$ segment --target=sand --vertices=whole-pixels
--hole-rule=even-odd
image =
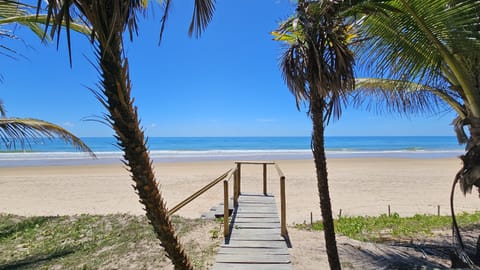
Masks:
[[[403,216],[418,213],[437,213],[438,204],[442,214],[449,214],[449,193],[453,177],[460,166],[460,161],[454,158],[448,159],[350,159],[328,159],[330,189],[334,214],[338,215],[341,209],[343,215],[377,215],[386,213],[389,205],[392,212],[396,212]],[[0,168],[0,212],[22,215],[67,215],[83,213],[97,214],[118,213],[142,214],[143,211],[133,190],[131,180],[128,173],[120,163],[113,165],[64,166]],[[210,161],[190,163],[155,163],[156,174],[168,207],[172,207],[201,187],[234,166],[233,161]],[[310,222],[310,212],[315,220],[320,219],[319,202],[313,161],[309,160],[277,161],[286,175],[287,213],[288,224]],[[218,185],[178,212],[182,216],[196,218],[213,206],[222,201],[222,186]],[[247,165],[242,168],[242,192],[262,192],[262,167],[254,165]],[[477,209],[478,201],[476,194],[464,196],[458,191],[456,202],[457,211],[473,211]],[[278,177],[273,167],[269,167],[268,191],[278,196],[279,190]]]
[[[396,212],[403,216],[425,213],[436,214],[439,206],[442,215],[449,214],[449,196],[452,180],[460,166],[459,159],[375,159],[371,158],[357,159],[328,159],[330,189],[334,214],[336,217],[341,209],[342,215],[376,215],[387,213],[389,204],[392,212]],[[69,215],[85,213],[96,214],[121,213],[144,214],[134,190],[128,173],[120,163],[113,165],[63,166],[0,168],[0,213],[11,213],[21,215]],[[155,163],[157,177],[168,207],[172,207],[194,192],[234,166],[234,161],[210,161],[189,163]],[[287,215],[287,224],[310,222],[311,213],[314,221],[320,219],[319,204],[314,164],[311,160],[277,161],[286,175]],[[289,233],[293,246],[289,251],[291,256],[294,269],[323,269],[328,267],[322,232],[303,231],[290,227]],[[211,207],[222,201],[223,191],[222,185],[218,185],[176,213],[189,218],[197,218]],[[356,248],[351,253],[351,241],[339,235],[338,242],[341,260],[348,263],[360,263],[364,269],[378,269],[373,262],[361,252],[364,248]],[[262,167],[257,165],[242,166],[242,192],[262,192]],[[459,190],[456,194],[456,212],[477,210],[479,199],[476,193],[464,197]],[[278,202],[279,184],[278,177],[273,167],[269,167],[268,192],[275,194]]]

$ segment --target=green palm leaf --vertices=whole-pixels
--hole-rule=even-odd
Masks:
[[[34,33],[41,38],[43,37],[43,30],[38,23],[34,22],[30,20],[25,20],[24,17],[31,15],[28,11],[30,7],[28,5],[20,3],[16,1],[0,1],[0,25],[2,24],[15,23],[19,23],[27,27]]]
[[[42,139],[46,138],[48,139],[59,138],[65,142],[72,145],[78,149],[89,153],[93,158],[95,155],[91,149],[77,137],[71,133],[59,126],[46,121],[30,118],[0,118],[0,138],[6,147],[16,147],[16,144],[20,144],[23,149],[27,143],[28,145],[29,141],[35,139]]]
[[[474,82],[478,72],[480,41],[478,29],[478,13],[480,5],[478,1],[457,1],[453,6],[449,0],[435,1],[426,1],[414,0],[410,1],[399,0],[395,1],[387,1],[390,6],[399,11],[389,11],[385,13],[367,17],[361,24],[359,34],[366,40],[357,51],[361,62],[365,62],[369,66],[376,67],[375,72],[380,77],[404,81],[406,76],[413,82],[438,88],[453,88],[463,96],[473,105],[472,112],[480,117],[480,93],[475,87]]]
[[[49,15],[39,14],[33,14],[35,9],[34,7],[24,3],[16,1],[0,1],[0,26],[11,24],[19,24],[29,29],[42,40],[50,40],[49,36],[45,35],[45,25],[47,25],[50,19]],[[90,34],[91,32],[88,26],[82,23],[75,21],[69,21],[69,28],[79,33]],[[13,57],[18,52],[8,46],[0,45],[4,52],[2,53],[6,56]],[[21,39],[10,31],[0,28],[0,36],[7,37],[13,39]],[[65,26],[66,22],[62,24]]]
[[[458,99],[453,98],[449,90],[434,88],[430,86],[408,81],[374,78],[361,78],[356,80],[356,89],[352,92],[354,103],[357,107],[364,106],[368,109],[373,108],[379,112],[385,111],[406,114],[415,114],[434,113],[443,110],[448,109],[448,105],[460,115],[465,117],[466,113],[463,107]]]

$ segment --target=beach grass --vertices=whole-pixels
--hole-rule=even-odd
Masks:
[[[25,217],[7,214],[0,214],[0,269],[160,269],[168,265],[169,261],[154,234],[145,217],[124,214],[98,215],[54,216]],[[212,264],[218,247],[221,240],[218,236],[219,223],[212,221],[174,217],[173,220],[178,233],[196,269],[206,269],[208,264]]]
[[[450,216],[443,216],[419,214],[409,217],[401,217],[396,212],[389,216],[385,214],[378,216],[347,216],[334,220],[335,229],[337,233],[341,234],[350,238],[367,242],[382,242],[396,240],[406,240],[418,237],[429,236],[433,235],[435,231],[444,230],[451,228],[452,220]],[[459,226],[468,226],[480,223],[480,212],[468,213],[464,212],[456,215]],[[317,221],[312,224],[297,224],[296,227],[302,229],[323,230],[323,225],[321,221]]]

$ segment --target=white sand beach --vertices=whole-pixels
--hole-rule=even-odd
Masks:
[[[328,159],[330,187],[333,209],[335,216],[342,208],[342,215],[378,215],[387,212],[387,207],[403,216],[424,213],[436,214],[438,204],[442,214],[449,214],[449,193],[453,177],[460,166],[459,159],[358,159]],[[116,165],[60,166],[0,168],[0,212],[22,215],[69,215],[85,213],[96,214],[121,213],[144,214],[134,190],[128,173],[119,163]],[[159,163],[155,165],[157,177],[161,185],[161,189],[169,207],[173,206],[213,179],[235,166],[233,160],[189,163]],[[287,214],[288,224],[309,222],[311,212],[314,220],[320,219],[320,215],[315,173],[313,161],[309,160],[278,161],[286,176]],[[322,233],[305,231],[291,228],[289,233],[293,246],[289,251],[291,256],[294,269],[326,269],[328,266]],[[222,185],[218,185],[176,213],[186,217],[197,218],[211,207],[222,201]],[[242,166],[242,192],[262,192],[262,167],[257,165]],[[457,190],[456,205],[457,212],[476,210],[479,202],[476,193],[465,197]],[[342,260],[353,261],[362,260],[344,250],[352,244],[340,235],[338,241]],[[278,201],[279,185],[277,174],[273,167],[269,167],[268,191],[276,195]]]
[[[460,166],[459,159],[372,159],[366,158],[358,159],[328,159],[330,189],[335,216],[342,210],[342,215],[377,215],[387,212],[387,207],[403,216],[418,213],[437,213],[437,205],[440,205],[441,213],[448,214],[449,193],[453,177]],[[57,166],[0,168],[0,212],[24,215],[65,215],[85,213],[95,214],[120,213],[142,214],[143,211],[133,190],[128,173],[120,163],[116,165]],[[159,163],[155,165],[157,178],[168,206],[170,208],[235,165],[232,161],[210,161],[190,163]],[[289,224],[293,223],[310,222],[310,211],[314,220],[320,219],[319,202],[313,160],[283,160],[278,162],[286,176],[287,218]],[[213,206],[222,201],[222,185],[218,185],[178,212],[182,216],[196,218]],[[247,165],[242,168],[242,192],[262,192],[262,166]],[[456,211],[474,211],[478,204],[478,197],[474,194],[464,197],[458,190],[456,200]],[[277,174],[273,167],[269,167],[268,191],[274,194],[279,194],[279,183]]]

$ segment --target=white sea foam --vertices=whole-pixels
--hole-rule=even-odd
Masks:
[[[160,150],[150,151],[150,157],[156,162],[206,161],[207,160],[267,160],[312,159],[312,154],[311,150],[220,150],[186,151]],[[118,151],[113,151],[109,152],[96,152],[97,158],[93,160],[87,153],[79,152],[30,152],[0,153],[0,167],[21,166],[56,165],[104,164],[117,162],[122,159],[122,153]],[[346,149],[341,150],[327,151],[326,154],[328,158],[427,158],[436,158],[455,157],[462,154],[462,150],[404,150],[354,151]]]

